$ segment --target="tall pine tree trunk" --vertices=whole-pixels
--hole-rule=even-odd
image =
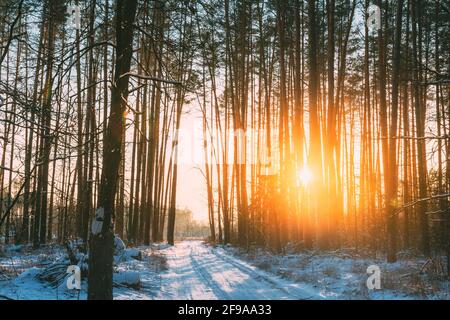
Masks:
[[[124,127],[123,119],[128,93],[128,85],[129,75],[122,76],[129,72],[132,54],[133,34],[133,25],[137,8],[137,0],[118,0],[116,6],[116,57],[114,77],[114,81],[111,91],[111,102],[110,115],[107,128],[106,139],[104,143],[103,168],[96,214],[94,225],[91,231],[89,258],[88,293],[88,300],[110,300],[113,298],[112,283],[114,243],[113,227],[114,209],[117,180],[121,157],[121,150]]]

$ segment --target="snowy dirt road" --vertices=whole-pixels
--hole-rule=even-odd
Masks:
[[[138,248],[144,254],[142,259],[125,259],[117,262],[114,268],[116,281],[114,285],[114,299],[121,300],[146,300],[150,299],[163,300],[229,300],[240,299],[244,300],[307,299],[324,299],[317,289],[303,283],[296,283],[263,271],[250,265],[237,257],[226,252],[223,248],[209,246],[200,241],[183,241],[171,246],[164,244]],[[4,298],[22,300],[36,299],[53,300],[74,300],[87,298],[87,280],[83,279],[81,285],[81,291],[68,290],[65,279],[56,286],[50,284],[37,278],[38,274],[54,261],[64,256],[64,250],[62,246],[25,254],[18,252],[13,252],[6,257],[0,258],[0,277],[3,270],[7,270],[12,277],[0,278],[0,299]],[[137,274],[140,280],[139,289],[117,283],[120,274],[125,275],[126,272]]]
[[[317,292],[306,286],[288,281],[262,271],[226,253],[223,249],[210,247],[199,241],[182,241],[173,246],[162,250],[167,259],[167,270],[161,274],[161,288],[155,299],[218,299],[222,300],[237,299],[253,300],[292,299],[323,299]]]

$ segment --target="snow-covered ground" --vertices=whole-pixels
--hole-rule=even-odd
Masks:
[[[206,245],[199,241],[184,241],[164,250],[167,260],[168,271],[162,274],[161,289],[156,299],[221,299],[225,300],[232,299],[320,299],[318,292],[306,285],[283,279],[267,273],[252,266],[247,263],[228,254],[224,251]]]
[[[445,260],[437,257],[432,259],[420,258],[406,252],[400,253],[398,262],[389,264],[383,256],[374,257],[367,254],[357,253],[353,250],[345,249],[329,252],[296,250],[294,245],[287,246],[285,254],[274,254],[262,248],[254,247],[250,249],[241,249],[229,246],[221,246],[216,249],[217,254],[227,253],[237,259],[245,260],[260,269],[288,280],[310,285],[323,297],[330,299],[431,299],[450,300],[449,280],[445,278]],[[380,271],[381,288],[369,290],[366,283],[369,276],[366,269],[372,265],[378,266]]]
[[[304,285],[285,280],[269,274],[212,247],[205,245],[200,241],[183,241],[172,247],[165,245],[138,248],[145,254],[141,260],[131,259],[126,259],[116,265],[115,270],[114,280],[121,283],[116,283],[114,289],[114,299],[276,299],[321,299],[317,291]],[[0,261],[0,296],[16,299],[86,299],[86,281],[82,281],[80,294],[75,290],[68,290],[65,280],[55,287],[36,278],[38,274],[53,262],[64,257],[64,249],[58,246],[48,246],[36,251],[29,251],[30,248],[9,246]],[[134,278],[138,274],[140,281],[139,289],[127,286],[127,280]]]
[[[36,277],[53,263],[67,259],[66,250],[60,245],[50,245],[34,251],[28,246],[7,246],[0,256],[0,299],[43,300],[82,300],[87,298],[87,284],[85,278],[81,283],[81,291],[69,290],[66,285],[69,274],[55,286],[45,281],[40,280]],[[120,256],[115,258],[116,262],[113,275],[115,299],[152,299],[159,290],[160,285],[161,273],[164,268],[165,258],[158,253],[158,248],[153,247],[138,248],[143,254],[143,258],[139,260],[132,258],[125,252]],[[136,288],[136,278],[140,279]]]
[[[406,260],[390,265],[384,264],[381,260],[362,258],[340,252],[329,253],[309,252],[274,255],[262,249],[242,250],[227,246],[209,246],[200,241],[182,241],[172,247],[167,245],[157,245],[136,248],[142,252],[142,259],[135,259],[125,254],[116,260],[114,279],[114,299],[125,299],[271,299],[409,299],[420,298],[449,299],[448,281],[426,281],[428,267],[422,268],[422,274],[418,274],[425,261],[406,262]],[[86,299],[86,281],[83,280],[80,292],[67,289],[65,280],[54,286],[35,277],[55,261],[67,260],[64,248],[55,244],[33,251],[30,247],[9,245],[0,254],[0,298],[21,299]],[[379,264],[381,271],[382,289],[369,291],[366,286],[366,267],[372,264]]]

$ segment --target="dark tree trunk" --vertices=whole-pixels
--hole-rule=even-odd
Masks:
[[[123,116],[126,106],[125,102],[128,96],[128,84],[129,76],[122,76],[130,70],[132,53],[133,33],[133,27],[137,6],[137,0],[118,0],[116,7],[116,58],[114,78],[114,84],[111,90],[111,102],[110,115],[107,128],[106,139],[104,143],[103,167],[97,207],[96,218],[100,225],[99,232],[92,230],[90,242],[88,286],[88,300],[113,300],[112,282],[114,245],[113,224],[116,187],[121,157],[121,150],[124,127]]]
[[[397,5],[395,36],[394,42],[393,65],[392,94],[391,119],[389,134],[389,152],[388,179],[386,199],[387,205],[387,216],[388,244],[387,262],[396,262],[397,240],[397,216],[395,212],[397,200],[397,187],[398,183],[397,176],[397,157],[396,159],[397,147],[398,108],[400,61],[400,54],[402,18],[402,12],[403,0],[398,0]]]

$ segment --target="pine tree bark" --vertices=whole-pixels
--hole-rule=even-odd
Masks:
[[[128,96],[128,86],[129,76],[124,74],[129,73],[132,55],[133,33],[133,28],[137,7],[137,0],[118,0],[116,6],[116,58],[114,74],[114,81],[111,91],[111,105],[103,156],[103,167],[96,215],[96,219],[100,226],[99,230],[91,230],[89,258],[88,295],[88,300],[113,300],[112,284],[114,241],[113,224],[116,187],[121,157],[121,149],[124,126],[123,118],[126,105],[125,102]]]

